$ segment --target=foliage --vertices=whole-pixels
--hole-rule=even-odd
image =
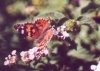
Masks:
[[[0,5],[0,70],[3,71],[36,71],[34,70],[43,71],[87,71],[91,71],[90,69],[90,65],[95,64],[97,65],[98,61],[99,63],[100,45],[100,21],[100,1],[98,0],[54,0],[9,0],[1,0]],[[41,57],[39,60],[34,60],[28,63],[23,63],[20,59],[19,53],[22,51],[25,51],[32,48],[34,46],[35,46],[34,40],[26,41],[28,40],[23,39],[23,36],[18,33],[14,28],[13,26],[17,23],[32,22],[36,19],[39,18],[47,18],[50,17],[51,25],[56,27],[54,28],[56,29],[62,26],[66,26],[66,27],[65,31],[69,33],[69,37],[64,40],[52,38],[48,45],[47,45],[50,50],[50,53],[46,56]],[[11,66],[4,66],[5,57],[9,54],[10,54],[12,50],[17,50],[17,54],[20,61],[15,65]]]

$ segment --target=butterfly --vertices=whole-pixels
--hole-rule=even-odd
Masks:
[[[41,18],[36,19],[34,22],[27,22],[23,24],[15,24],[14,27],[16,30],[25,36],[25,38],[30,37],[37,39],[37,42],[39,46],[39,49],[41,49],[45,47],[46,47],[47,43],[51,40],[52,37],[54,32],[54,28],[50,25],[50,21],[47,19]]]

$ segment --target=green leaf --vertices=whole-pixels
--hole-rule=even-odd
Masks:
[[[67,19],[62,13],[58,12],[46,12],[48,13],[39,14],[35,19],[39,18],[43,18],[48,19],[49,17],[51,21],[51,25],[58,25],[59,26],[63,24]]]
[[[70,50],[67,55],[73,57],[84,60],[85,61],[93,61],[93,60],[95,56],[96,55],[91,53],[91,52],[84,48],[80,46],[79,45],[77,51],[75,50]]]
[[[81,25],[87,25],[94,29],[98,30],[98,26],[96,22],[91,18],[86,16],[81,16],[76,19],[80,22]]]

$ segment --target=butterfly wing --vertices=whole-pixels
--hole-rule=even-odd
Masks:
[[[37,42],[39,46],[39,49],[41,49],[45,47],[46,47],[47,43],[51,40],[52,37],[54,32],[54,28],[51,28],[49,29],[44,33],[37,39]]]
[[[25,34],[27,34],[27,37],[38,38],[40,33],[36,30],[38,30],[35,26],[35,24],[30,23],[26,23],[25,26]]]
[[[42,19],[39,19],[35,20],[34,25],[35,25],[34,29],[35,27],[34,31],[35,29],[35,33],[39,33],[38,37],[39,36],[49,27],[50,27],[50,22],[48,20],[44,19],[40,18]],[[33,34],[32,37],[34,37],[34,32],[31,33]]]
[[[25,25],[23,24],[17,24],[13,26],[15,27],[14,28],[19,32],[22,34],[24,34]]]
[[[42,35],[40,34],[44,34],[43,33],[49,26],[50,28],[50,24],[49,21],[45,19],[39,18],[40,19],[36,19],[33,24],[33,22],[27,22],[23,24],[18,24],[14,25],[14,27],[15,29],[26,37],[38,38]]]
[[[15,24],[14,27],[20,34],[24,35],[25,38],[33,36],[32,35],[32,28],[34,28],[34,24],[31,22],[25,22],[27,23],[19,24]],[[34,34],[34,36],[37,36],[37,34]]]

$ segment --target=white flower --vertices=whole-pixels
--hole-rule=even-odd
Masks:
[[[99,61],[97,67],[96,71],[100,71],[100,63]]]
[[[19,54],[22,56],[23,56],[28,52],[24,51],[23,51]]]
[[[16,55],[16,50],[14,50],[10,53],[13,55]]]
[[[44,53],[46,56],[49,52],[50,51],[46,48],[44,51]]]
[[[36,57],[33,55],[29,55],[29,59],[32,60]]]
[[[21,55],[21,60],[24,62],[29,62],[30,61],[29,56],[29,55],[28,51],[23,51],[19,54]]]
[[[35,58],[35,53],[37,52],[38,48],[39,47],[35,47],[31,49],[30,48],[28,52],[29,54],[29,59],[32,60]]]
[[[55,33],[53,34],[58,35],[58,33],[61,33],[62,35],[59,35],[60,37],[65,39],[66,37],[69,37],[69,33],[66,32],[65,29],[66,27],[63,25],[63,26],[57,28],[57,31],[55,31]],[[58,32],[57,32],[58,31]]]
[[[11,59],[11,55],[8,55],[8,59]]]
[[[12,56],[11,60],[9,61],[12,63],[16,63],[17,57],[16,56]]]
[[[17,61],[17,55],[8,55],[8,57],[5,57],[5,61],[6,60],[4,63],[4,65],[12,65],[16,63]],[[13,53],[12,52],[12,54],[13,54]]]
[[[95,70],[96,69],[96,65],[91,65],[91,70]]]
[[[9,65],[9,63],[10,65],[9,60],[6,60],[4,63],[4,65]]]
[[[91,65],[91,70],[98,71],[100,71],[100,63],[99,61],[97,66],[95,65]]]
[[[25,57],[26,58],[22,57],[21,56],[21,60],[24,62],[29,62],[31,60],[29,58]]]
[[[29,49],[28,53],[30,54],[34,54],[36,51],[37,53],[38,47],[34,47],[31,49]]]
[[[69,33],[68,33],[65,31],[62,32],[62,33],[64,37],[69,37]]]
[[[58,31],[56,30],[55,29],[53,35],[58,35]]]
[[[61,31],[65,31],[63,30],[67,27],[63,25],[61,27]]]
[[[28,53],[31,55],[34,54],[34,49],[29,49]]]

